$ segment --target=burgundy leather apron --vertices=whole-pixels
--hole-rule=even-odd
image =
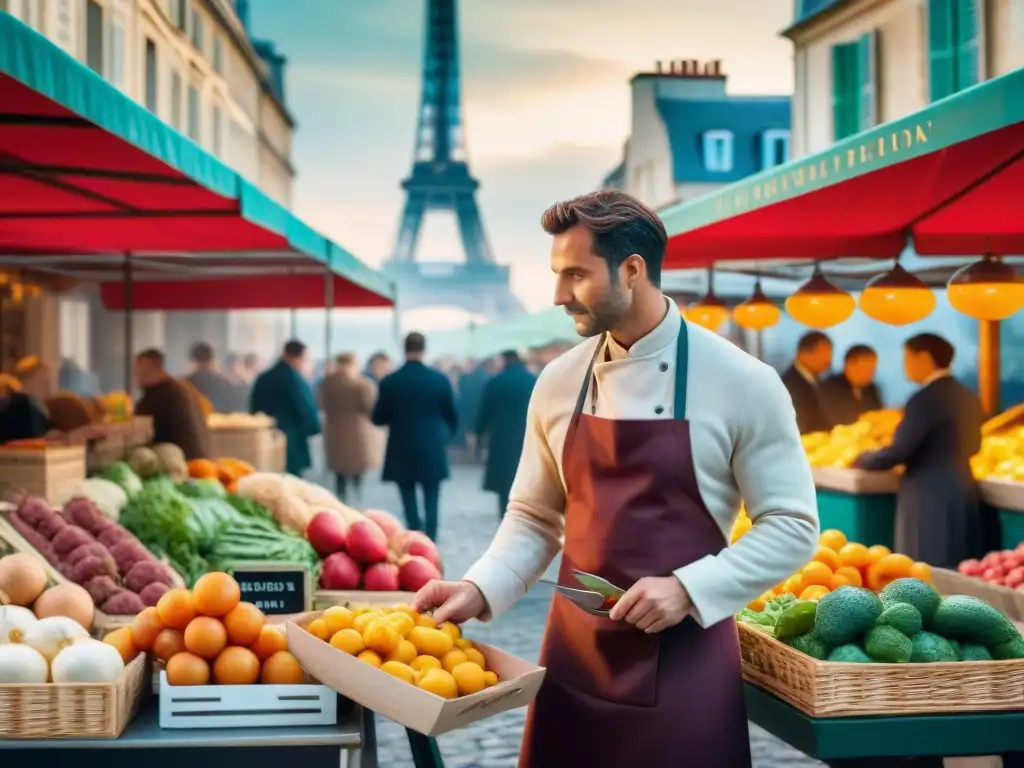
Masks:
[[[748,768],[751,764],[735,621],[725,620],[704,630],[689,616],[673,628],[650,635],[624,622],[589,614],[561,595],[554,595],[539,663],[548,667],[544,683],[529,713],[518,768],[595,768],[633,766],[648,768]],[[646,576],[668,576],[679,568],[727,547],[726,539],[701,499],[694,470],[689,425],[685,417],[688,358],[686,322],[678,337],[673,420],[610,420],[582,413],[591,384],[594,363],[606,346],[600,343],[590,364],[567,433],[562,457],[566,491],[566,535],[558,583],[577,587],[571,569],[594,573],[625,589]]]

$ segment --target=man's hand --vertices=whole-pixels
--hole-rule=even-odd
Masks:
[[[487,607],[484,597],[475,584],[465,581],[457,582],[433,580],[417,592],[411,607],[418,612],[433,611],[433,617],[439,625],[447,620],[458,624],[479,616]]]
[[[610,611],[610,618],[614,620],[622,619],[649,634],[660,632],[678,624],[688,615],[692,606],[689,596],[679,579],[674,576],[666,577],[646,577],[641,579],[626,591]]]

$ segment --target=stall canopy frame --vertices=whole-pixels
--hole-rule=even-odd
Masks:
[[[1024,219],[1014,203],[1024,182],[1024,67],[943,99],[916,113],[850,137],[824,151],[768,170],[699,198],[664,209],[660,214],[669,235],[666,269],[698,268],[732,260],[820,260],[855,257],[893,259],[903,251],[909,238],[918,254],[942,256],[983,253],[1024,254]]]
[[[0,256],[4,265],[56,272],[100,283],[104,304],[110,309],[165,310],[323,308],[329,299],[335,307],[391,307],[394,302],[394,285],[339,246],[324,238],[228,167],[14,17],[0,11],[0,184]],[[125,287],[123,259],[132,256],[132,288]]]

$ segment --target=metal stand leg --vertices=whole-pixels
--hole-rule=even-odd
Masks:
[[[444,763],[436,739],[425,736],[412,730],[406,729],[415,768],[444,768]]]

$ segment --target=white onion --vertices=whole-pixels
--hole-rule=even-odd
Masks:
[[[47,682],[49,671],[48,665],[45,658],[31,647],[23,644],[8,643],[0,646],[0,684],[41,684]]]
[[[90,638],[78,640],[58,653],[51,663],[53,683],[106,683],[114,681],[124,669],[124,663],[120,654],[113,646]]]
[[[36,617],[28,608],[12,605],[2,605],[0,609],[0,645],[11,643],[19,643],[24,642],[24,637],[29,628],[38,622]]]
[[[79,639],[90,637],[85,629],[75,620],[61,616],[54,616],[39,620],[26,631],[22,642],[38,651],[48,662],[52,662],[59,652]]]

